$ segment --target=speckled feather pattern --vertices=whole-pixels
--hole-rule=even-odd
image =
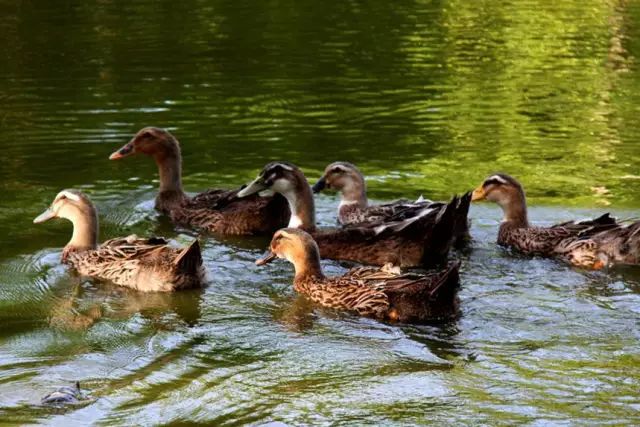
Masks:
[[[315,302],[326,307],[352,311],[364,316],[387,320],[395,320],[403,322],[424,322],[450,319],[455,317],[458,311],[457,290],[459,286],[458,270],[460,263],[452,262],[444,270],[427,274],[396,274],[372,267],[363,267],[352,269],[343,276],[332,278],[305,277],[294,281],[295,290],[306,295]]]
[[[640,259],[640,223],[636,222],[628,226],[623,225],[607,214],[593,220],[578,222],[567,222],[545,228],[541,227],[516,227],[507,222],[503,223],[500,228],[497,242],[502,245],[512,247],[524,253],[559,257],[574,265],[592,269],[598,261],[608,264],[618,263],[637,264]]]
[[[436,203],[428,201],[415,202],[411,202],[407,200],[399,200],[394,202],[361,208],[357,203],[347,204],[340,206],[338,216],[339,223],[343,225],[352,225],[366,223],[375,223],[379,224],[385,222],[406,219],[417,214],[425,208],[431,207],[435,208],[444,206],[444,203]]]
[[[399,200],[394,202],[384,204],[369,206],[362,208],[357,204],[348,204],[340,206],[338,214],[338,220],[340,224],[347,226],[364,225],[371,226],[375,226],[394,221],[402,221],[417,215],[425,209],[432,209],[440,211],[446,209],[447,203],[439,202],[434,202],[426,200],[413,202],[406,200]],[[470,240],[468,213],[470,200],[468,194],[461,198],[455,214],[454,239],[455,246],[462,246]]]
[[[396,217],[390,217],[387,221],[360,223],[333,230],[322,230],[311,233],[319,247],[322,258],[351,261],[380,266],[389,263],[403,267],[433,266],[445,260],[454,241],[457,213],[464,199],[468,209],[469,198],[466,194],[463,199],[455,197],[447,204],[443,204],[444,208],[434,209],[418,219],[407,227],[400,230],[396,228],[412,218],[400,214]],[[389,226],[381,232],[375,228],[382,225]],[[396,222],[390,219],[396,218]]]
[[[192,258],[186,263],[189,268],[183,268],[175,262],[181,253],[181,250],[170,247],[167,241],[158,238],[148,239],[139,239],[132,236],[125,238],[118,238],[106,241],[96,249],[77,252],[72,251],[65,254],[64,261],[72,266],[82,275],[110,281],[116,284],[141,291],[168,292],[177,290],[200,287],[204,286],[205,274],[199,249],[186,255]]]
[[[159,194],[156,205],[159,210],[169,216],[174,223],[193,227],[216,233],[235,235],[270,234],[287,225],[290,215],[288,205],[284,197],[277,195],[270,197],[260,197],[258,194],[242,198],[236,198],[238,190],[220,190],[214,189],[199,194],[192,198],[187,198],[183,196],[176,197],[170,194]]]
[[[450,245],[440,252],[434,251],[432,259],[424,255],[429,248],[427,240],[431,230],[427,229],[422,236],[418,233],[399,235],[388,233],[382,236],[376,235],[373,228],[359,227],[345,229],[323,230],[311,233],[320,248],[320,254],[322,258],[349,261],[379,266],[389,263],[403,267],[413,267],[440,262],[442,252],[447,252]]]

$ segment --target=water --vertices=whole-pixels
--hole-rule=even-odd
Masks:
[[[583,272],[554,261],[513,256],[494,245],[500,214],[496,206],[480,205],[472,208],[474,247],[463,259],[461,320],[444,326],[394,326],[314,307],[292,292],[292,268],[283,262],[260,268],[251,265],[267,245],[267,238],[204,239],[204,256],[212,284],[204,290],[167,295],[144,295],[76,277],[59,263],[61,249],[71,234],[69,223],[31,224],[61,188],[76,187],[88,193],[100,209],[101,239],[133,233],[164,235],[184,244],[194,237],[189,230],[176,230],[152,210],[157,181],[155,166],[146,157],[109,162],[106,157],[146,124],[170,128],[183,143],[185,187],[192,192],[211,187],[234,187],[251,179],[272,158],[293,161],[315,180],[329,161],[344,160],[358,164],[367,177],[371,197],[377,200],[419,196],[443,199],[472,188],[497,169],[518,176],[527,188],[533,221],[546,224],[610,211],[622,217],[640,217],[639,137],[640,85],[640,6],[635,1],[433,1],[364,3],[356,1],[180,2],[49,1],[37,2],[0,0],[0,137],[2,149],[0,170],[0,418],[4,424],[266,424],[499,424],[508,425],[627,424],[640,423],[640,270],[627,267],[604,273]],[[59,409],[39,407],[40,397],[78,379],[92,397],[80,405]],[[333,224],[337,199],[323,194],[317,199],[320,223]],[[335,262],[322,262],[328,273],[337,274],[345,269]]]

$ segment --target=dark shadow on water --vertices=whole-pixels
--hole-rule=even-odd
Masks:
[[[318,316],[313,312],[317,308],[315,304],[303,295],[296,294],[289,299],[279,298],[277,307],[273,312],[273,317],[276,322],[284,324],[287,329],[296,332],[304,332],[312,329]]]
[[[431,353],[444,360],[454,360],[462,358],[468,359],[472,359],[473,355],[472,351],[464,346],[462,342],[455,338],[461,333],[458,324],[458,320],[452,320],[444,323],[428,325],[408,325],[401,327],[409,339],[422,344],[426,346]]]

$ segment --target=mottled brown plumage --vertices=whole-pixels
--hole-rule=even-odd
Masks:
[[[343,225],[357,225],[395,221],[409,218],[418,214],[425,208],[439,209],[444,210],[447,204],[442,202],[434,202],[420,198],[414,202],[407,200],[400,200],[378,205],[370,205],[366,193],[366,183],[363,175],[355,165],[347,162],[333,162],[326,167],[323,175],[312,188],[315,193],[319,192],[325,189],[332,189],[341,193],[341,202],[338,209],[338,222]],[[461,247],[470,241],[468,213],[470,198],[464,203],[460,203],[455,214],[454,243],[457,247]]]
[[[237,197],[238,190],[212,189],[190,198],[183,190],[181,180],[181,157],[180,146],[176,138],[166,130],[152,127],[148,127],[139,131],[131,141],[111,155],[109,159],[119,159],[138,153],[142,153],[154,158],[159,170],[160,180],[160,189],[156,199],[156,209],[165,214],[176,224],[193,227],[211,232],[236,235],[251,234],[270,234],[287,224],[289,215],[286,201],[281,196],[267,197],[254,196],[241,199]]]
[[[288,228],[277,231],[270,245],[271,253],[257,262],[258,266],[265,264],[277,257],[286,259],[295,266],[294,290],[306,295],[313,301],[323,306],[341,310],[352,311],[360,315],[385,320],[405,322],[428,322],[454,319],[458,312],[457,291],[459,287],[458,262],[450,262],[444,269],[426,274],[411,273],[399,274],[383,268],[363,267],[353,269],[339,277],[328,278],[321,272],[319,248],[309,234],[299,229]]]
[[[400,216],[383,221],[373,221],[332,229],[316,230],[315,209],[312,191],[302,172],[293,164],[282,162],[272,162],[263,169],[257,178],[237,195],[240,197],[266,191],[280,193],[286,198],[292,212],[289,227],[302,229],[312,234],[320,249],[320,253],[323,258],[351,261],[374,265],[383,265],[389,263],[403,267],[430,266],[445,261],[453,241],[456,213],[462,203],[469,203],[470,195],[462,199],[456,197],[442,209],[426,207],[408,217]]]
[[[72,238],[64,248],[62,261],[73,267],[81,275],[110,281],[116,284],[141,291],[168,292],[184,289],[202,287],[205,282],[205,273],[202,263],[200,248],[197,239],[188,248],[176,249],[169,246],[167,241],[161,238],[141,239],[134,235],[128,237],[109,240],[100,245],[97,244],[98,222],[96,209],[89,199],[79,191],[71,190],[63,190],[57,195],[49,209],[35,219],[33,223],[40,223],[56,217],[70,220],[74,227]]]
[[[473,193],[473,201],[488,200],[500,205],[504,213],[504,218],[500,226],[498,236],[498,244],[513,248],[523,253],[560,258],[574,265],[591,269],[597,269],[614,264],[638,264],[640,260],[640,221],[626,226],[607,214],[592,220],[578,222],[570,221],[548,227],[531,227],[528,221],[525,192],[519,182],[509,175],[503,174],[496,174],[489,177]]]

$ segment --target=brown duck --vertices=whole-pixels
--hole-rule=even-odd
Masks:
[[[401,217],[408,218],[421,212],[425,207],[437,209],[445,209],[447,204],[442,202],[434,202],[420,198],[414,202],[403,200],[377,205],[370,205],[367,198],[365,178],[354,164],[339,161],[329,164],[325,169],[323,176],[319,179],[313,187],[313,192],[317,193],[325,189],[332,189],[341,193],[341,200],[338,210],[338,222],[343,225],[352,225],[375,222],[383,222],[394,221]],[[456,247],[462,247],[470,241],[468,214],[471,199],[470,194],[463,197],[456,211],[455,239],[454,243]]]
[[[450,320],[458,315],[459,262],[451,262],[443,269],[437,272],[426,274],[409,273],[405,274],[397,274],[389,270],[370,267],[356,268],[339,277],[326,277],[321,270],[319,249],[311,236],[301,229],[286,228],[275,233],[270,244],[270,253],[255,263],[263,266],[277,257],[286,259],[295,266],[294,289],[322,306],[355,312],[360,315],[389,321],[410,322],[428,322]]]
[[[160,189],[155,201],[156,209],[165,214],[176,224],[194,227],[211,232],[234,235],[257,234],[269,234],[286,225],[289,219],[289,212],[286,201],[281,196],[265,197],[254,196],[242,199],[237,198],[238,190],[226,190],[216,189],[208,190],[190,198],[183,190],[181,179],[181,153],[180,146],[176,138],[166,130],[148,126],[139,131],[130,142],[111,154],[110,160],[119,159],[139,153],[146,154],[154,159],[158,167],[160,179]]]
[[[520,183],[514,178],[508,175],[499,173],[488,177],[473,193],[473,201],[486,200],[497,203],[504,211],[504,218],[500,226],[498,236],[498,244],[515,249],[523,253],[560,258],[576,266],[592,269],[598,269],[615,264],[638,264],[640,260],[640,221],[627,225],[621,224],[607,213],[593,220],[577,222],[571,221],[547,227],[530,226],[528,219],[525,193]]]
[[[140,239],[134,235],[124,238],[111,239],[98,246],[97,240],[98,230],[98,221],[96,209],[90,200],[81,192],[74,190],[63,190],[57,195],[49,208],[35,219],[33,223],[41,223],[53,218],[63,218],[73,222],[73,236],[64,249],[62,261],[70,265],[82,275],[110,281],[116,284],[141,291],[168,292],[184,289],[202,287],[205,283],[205,276],[199,244],[197,239],[189,246],[180,250],[169,247],[167,241],[161,238]]]
[[[389,263],[403,267],[430,266],[445,261],[454,238],[455,214],[461,201],[456,197],[443,209],[426,207],[408,218],[401,217],[392,221],[379,221],[353,225],[338,229],[316,230],[315,209],[312,191],[304,175],[299,168],[288,162],[273,162],[266,165],[255,180],[237,194],[239,198],[258,193],[272,192],[279,193],[287,199],[292,213],[288,227],[302,229],[312,234],[318,245],[323,258],[351,261],[380,266]]]

